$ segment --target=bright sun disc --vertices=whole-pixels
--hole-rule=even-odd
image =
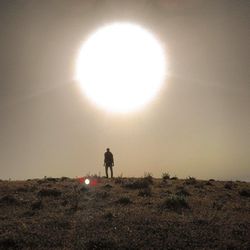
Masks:
[[[76,70],[76,78],[87,97],[99,107],[111,112],[125,113],[137,110],[141,108],[155,97],[164,81],[166,73],[166,64],[164,51],[155,37],[145,29],[138,25],[127,23],[115,23],[103,27],[99,29],[88,38],[81,49],[77,59]]]

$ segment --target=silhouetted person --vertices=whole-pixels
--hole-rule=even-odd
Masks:
[[[111,153],[109,148],[108,147],[104,155],[104,163],[106,175],[107,179],[108,177],[108,168],[110,168],[111,174],[111,178],[113,178],[113,169],[114,163],[113,154]]]

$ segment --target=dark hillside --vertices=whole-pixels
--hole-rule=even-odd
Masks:
[[[117,178],[110,180],[98,178],[95,186],[86,186],[73,179],[66,178],[49,178],[41,180],[15,181],[0,181],[0,249],[249,249],[250,245],[250,183],[242,182],[202,181],[191,178],[184,180],[172,179],[128,178]]]

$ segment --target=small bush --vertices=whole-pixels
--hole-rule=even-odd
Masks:
[[[123,182],[123,175],[121,174],[116,178],[115,179],[115,183],[118,184],[122,184]]]
[[[38,192],[38,196],[44,197],[49,196],[51,196],[56,197],[61,196],[62,192],[60,190],[54,189],[42,189]]]
[[[43,206],[42,202],[39,200],[40,201],[36,201],[31,204],[31,209],[33,210],[37,210],[42,208]]]
[[[202,182],[197,182],[194,186],[195,188],[204,189],[204,183]]]
[[[97,197],[95,198],[99,198],[104,199],[108,197],[109,197],[109,193],[107,192],[97,192],[95,196]]]
[[[177,190],[176,195],[181,196],[190,196],[190,194],[184,187],[180,187],[178,191]]]
[[[122,184],[123,183],[123,179],[119,177],[118,177],[116,178],[115,179],[115,184]]]
[[[0,204],[4,204],[11,205],[19,204],[19,202],[14,196],[10,195],[6,195],[1,198],[0,199]]]
[[[106,219],[110,219],[109,220],[113,218],[115,216],[111,213],[113,212],[108,212],[104,214],[104,218]]]
[[[152,196],[152,191],[150,187],[143,189],[139,190],[139,191],[138,195],[144,197],[148,197]]]
[[[68,177],[61,177],[61,179],[59,180],[64,181],[69,181],[71,179]]]
[[[46,179],[46,181],[51,182],[56,182],[60,179],[56,178],[49,177],[44,179]]]
[[[131,198],[126,197],[122,197],[118,199],[117,202],[118,203],[124,205],[126,205],[131,203],[133,202],[129,199]]]
[[[250,189],[248,189],[244,188],[240,190],[239,193],[241,196],[250,197]]]
[[[224,186],[226,189],[232,189],[233,187],[233,183],[231,182],[226,182]]]
[[[175,195],[171,195],[163,202],[162,207],[162,208],[169,209],[175,211],[179,211],[183,209],[188,209],[189,207],[188,203],[187,202],[185,197],[183,196]]]
[[[169,178],[170,180],[170,174],[168,173],[164,173],[166,172],[162,173],[162,178],[164,182],[168,180]]]
[[[28,192],[29,190],[29,188],[27,187],[19,187],[18,189],[17,187],[17,192]]]
[[[179,178],[176,176],[174,176],[169,179],[173,180],[177,180]]]
[[[148,188],[150,184],[147,179],[143,178],[144,179],[140,179],[133,181],[128,182],[123,185],[123,187],[131,189],[141,189]]]
[[[197,180],[193,177],[189,176],[185,181],[185,184],[189,185],[193,185],[197,184]]]
[[[103,186],[103,188],[108,189],[114,188],[113,187],[113,186],[109,184],[107,184]]]
[[[205,184],[205,185],[212,186],[213,185],[211,181],[207,181]]]
[[[152,174],[148,173],[145,173],[144,176],[144,180],[146,180],[149,184],[153,184],[153,178]]]

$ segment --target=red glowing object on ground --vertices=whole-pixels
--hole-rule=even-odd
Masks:
[[[100,181],[94,178],[88,177],[76,177],[76,178],[79,182],[80,184],[84,184],[90,186],[96,186],[99,181],[100,183]]]

